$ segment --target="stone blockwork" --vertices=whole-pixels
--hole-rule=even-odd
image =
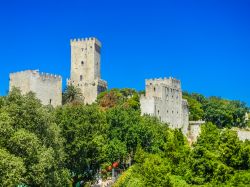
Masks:
[[[182,94],[181,85],[180,81],[176,79],[169,77],[171,78],[166,78],[152,79],[146,80],[146,92],[145,96],[141,96],[140,101],[142,114],[147,114],[158,117],[161,121],[169,124],[171,128],[178,128],[182,129],[183,133],[187,134],[188,130],[189,120],[188,114],[189,114],[187,101],[182,98]]]
[[[93,103],[96,99],[98,94],[106,90],[107,88],[107,82],[101,79],[100,69],[101,55],[101,43],[95,38],[86,38],[84,39],[74,39],[70,41],[71,47],[71,75],[70,80],[66,81],[68,85],[73,85],[77,87],[81,90],[84,101],[85,104],[89,104]]]
[[[10,76],[10,87],[9,89],[10,91],[15,87],[20,89],[22,94],[25,94],[29,92],[34,92],[43,105],[47,105],[51,104],[53,106],[60,106],[62,103],[62,80],[61,76],[42,73],[41,72],[40,74],[38,70],[26,70],[28,71],[23,71],[15,73],[11,73]]]
[[[188,137],[189,139],[192,143],[197,141],[198,137],[200,136],[201,130],[201,125],[205,123],[205,121],[189,121],[188,133]]]
[[[239,139],[243,141],[248,140],[250,141],[250,129],[244,129],[240,130],[237,130],[238,135]]]

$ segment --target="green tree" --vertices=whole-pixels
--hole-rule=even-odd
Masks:
[[[220,128],[229,127],[245,127],[247,124],[245,120],[245,115],[248,111],[248,109],[245,104],[238,101],[232,101],[224,100],[220,98],[216,97],[213,97],[209,98],[207,103],[203,106],[203,109],[205,113],[204,118],[207,121],[209,121],[215,124]]]
[[[63,104],[72,103],[82,103],[84,102],[84,98],[81,92],[80,88],[75,87],[72,85],[68,85],[66,89],[65,89],[63,93],[62,100]]]
[[[106,158],[107,163],[108,162],[112,162],[110,163],[117,161],[121,161],[125,159],[127,155],[127,148],[125,143],[115,138],[111,140],[104,146]]]
[[[62,134],[66,141],[64,142],[65,150],[67,154],[66,166],[73,173],[77,175],[82,176],[86,179],[91,179],[104,161],[106,157],[104,147],[107,143],[107,130],[108,128],[105,115],[97,106],[93,105],[88,106],[80,105],[66,105],[57,109],[55,113],[57,123],[60,126]]]
[[[39,100],[36,99],[34,94],[30,93],[22,96],[19,90],[13,89],[5,99],[4,104],[0,110],[0,143],[0,148],[6,152],[6,154],[16,160],[22,171],[18,173],[20,180],[13,180],[15,185],[22,183],[32,186],[59,186],[67,183],[67,176],[68,178],[67,170],[64,166],[65,154],[63,150],[63,140],[58,131],[57,126],[54,122],[53,116],[48,108],[42,106]],[[1,168],[7,171],[9,170],[8,165],[4,164],[2,166],[7,168]]]
[[[24,182],[25,182],[25,178],[24,178],[26,171],[26,169],[22,158],[17,157],[14,155],[9,153],[7,150],[0,148],[0,176],[1,186],[15,186]]]
[[[98,95],[97,102],[102,108],[107,109],[119,106],[122,106],[126,108],[132,108],[136,110],[139,110],[140,108],[139,95],[134,89],[125,88],[123,89],[112,89],[105,92],[103,92]]]
[[[190,97],[187,93],[183,95],[183,98],[187,99],[188,103],[189,112],[190,112],[189,116],[189,120],[194,121],[200,120],[203,119],[204,116],[204,112],[202,108],[202,104],[201,103],[191,96]]]

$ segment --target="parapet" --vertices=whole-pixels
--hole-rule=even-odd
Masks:
[[[24,71],[14,72],[10,73],[10,75],[14,75],[23,74],[28,74],[32,73],[35,74],[39,72],[39,70],[22,70]]]
[[[10,77],[17,75],[28,75],[32,77],[38,77],[42,79],[43,80],[57,80],[61,81],[62,79],[63,78],[59,75],[52,74],[46,73],[41,72],[40,74],[39,70],[26,70],[24,71],[17,72],[13,73],[10,73]]]
[[[93,37],[90,37],[86,38],[75,38],[70,40],[70,44],[73,45],[77,45],[85,43],[92,42],[96,43],[97,45],[101,47],[101,43],[97,38]]]
[[[180,80],[176,79],[172,77],[166,78],[167,77],[163,78],[159,78],[151,79],[146,79],[146,86],[151,85],[162,85],[169,86],[171,87],[180,89],[181,88],[181,84]]]
[[[42,72],[37,75],[39,75],[39,79],[40,78],[43,80],[57,80],[61,81],[62,79],[63,78],[59,75],[51,74]]]

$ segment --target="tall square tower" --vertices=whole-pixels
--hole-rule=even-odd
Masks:
[[[107,88],[107,82],[101,79],[100,69],[101,53],[101,43],[95,38],[86,38],[84,39],[74,39],[70,41],[71,49],[71,71],[70,80],[68,80],[68,85],[73,85],[76,87],[80,88],[85,104],[92,104],[96,99],[98,94],[106,90]]]

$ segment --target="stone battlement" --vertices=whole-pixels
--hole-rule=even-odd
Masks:
[[[181,88],[181,84],[180,80],[170,77],[168,78],[164,77],[166,78],[160,78],[150,79],[146,79],[146,86],[151,85],[165,85],[177,88]]]
[[[40,75],[39,73],[40,78],[44,79],[55,80],[60,80],[63,78],[59,75],[51,74],[41,72]]]
[[[47,80],[60,80],[63,78],[59,75],[52,74],[41,72],[38,71],[40,70],[24,70],[26,71],[21,71],[13,73],[10,73],[10,77],[12,77],[16,75],[22,75],[27,74],[28,76],[28,74],[32,76],[36,76],[44,80],[46,79]]]
[[[91,37],[87,37],[89,38],[75,38],[70,40],[70,44],[73,45],[77,45],[82,44],[88,42],[93,42],[100,46],[101,48],[101,43],[97,38]]]

